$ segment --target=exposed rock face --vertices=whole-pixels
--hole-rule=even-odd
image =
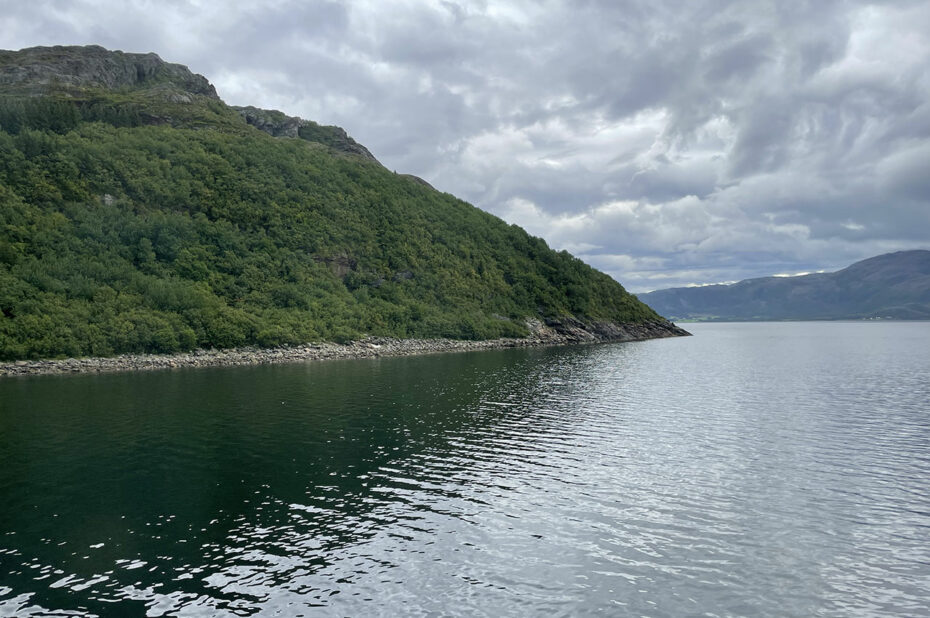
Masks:
[[[16,51],[0,50],[0,89],[4,94],[33,95],[51,94],[80,95],[85,88],[98,88],[112,90],[127,88],[151,92],[171,103],[190,104],[197,95],[220,101],[212,84],[204,77],[179,64],[167,63],[154,53],[128,53],[108,50],[96,45],[80,46],[33,47]],[[251,125],[275,137],[300,138],[325,145],[335,151],[360,157],[378,163],[367,148],[354,140],[341,127],[320,125],[312,121],[286,115],[277,110],[266,110],[250,107],[232,107]],[[147,119],[154,124],[170,123],[170,119],[154,117]]]
[[[376,162],[376,158],[363,146],[350,137],[342,128],[335,126],[325,126],[297,117],[290,117],[277,110],[266,110],[250,106],[244,107],[233,107],[245,120],[248,124],[273,136],[280,137],[301,138],[306,140],[323,144],[336,151],[354,155]]]
[[[690,335],[690,333],[666,320],[636,324],[620,324],[604,321],[583,322],[572,316],[554,319],[547,319],[543,322],[538,320],[528,320],[528,325],[535,336],[564,343],[631,341]]]
[[[141,54],[107,50],[99,46],[70,46],[36,47],[13,51],[0,50],[0,88],[32,94],[42,94],[53,91],[94,87],[107,89],[153,87],[163,84],[170,84],[187,93],[218,99],[216,91],[205,77],[193,73],[184,65],[167,63],[154,53]]]
[[[325,257],[321,256],[313,256],[314,261],[325,263],[329,266],[337,277],[343,278],[351,272],[356,270],[358,264],[357,260],[345,254]]]
[[[242,107],[232,106],[245,120],[250,125],[275,137],[283,137],[298,138],[299,127],[308,122],[297,117],[290,117],[277,110],[266,110],[250,106]]]

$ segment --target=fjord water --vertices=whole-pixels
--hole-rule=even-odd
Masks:
[[[930,607],[930,323],[691,324],[695,337],[631,343],[269,366],[0,380],[0,616],[61,615],[177,616],[568,615],[921,615]]]

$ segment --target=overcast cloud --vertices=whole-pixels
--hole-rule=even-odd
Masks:
[[[207,76],[227,103],[272,108],[344,128],[390,169],[412,173],[575,254],[615,277],[633,291],[840,267],[859,259],[898,249],[930,248],[930,4],[924,0],[873,3],[829,0],[754,2],[681,0],[467,1],[250,2],[74,0],[0,0],[0,47],[15,49],[36,45],[97,43],[111,49],[155,53]]]

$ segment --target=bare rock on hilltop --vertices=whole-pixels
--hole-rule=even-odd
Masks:
[[[251,106],[241,107],[233,107],[248,124],[275,137],[282,137],[299,138],[309,141],[323,144],[338,152],[354,155],[377,162],[375,158],[367,148],[353,139],[341,127],[321,125],[315,122],[297,117],[291,117],[277,110],[266,110]]]
[[[38,95],[56,91],[80,90],[85,88],[130,89],[157,87],[168,84],[186,93],[219,99],[213,85],[203,76],[191,72],[186,66],[164,62],[156,53],[127,53],[120,51],[110,51],[97,45],[77,46],[34,47],[15,51],[0,50],[0,88],[7,91]]]

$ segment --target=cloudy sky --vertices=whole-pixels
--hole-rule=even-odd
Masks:
[[[227,103],[271,108],[345,128],[391,170],[412,173],[567,250],[614,276],[633,291],[841,267],[861,258],[899,249],[930,248],[930,2],[902,0],[871,3],[854,1],[594,0],[513,1],[409,0],[222,2],[187,0],[0,0],[0,47],[96,43],[111,49],[156,53],[208,77]]]

